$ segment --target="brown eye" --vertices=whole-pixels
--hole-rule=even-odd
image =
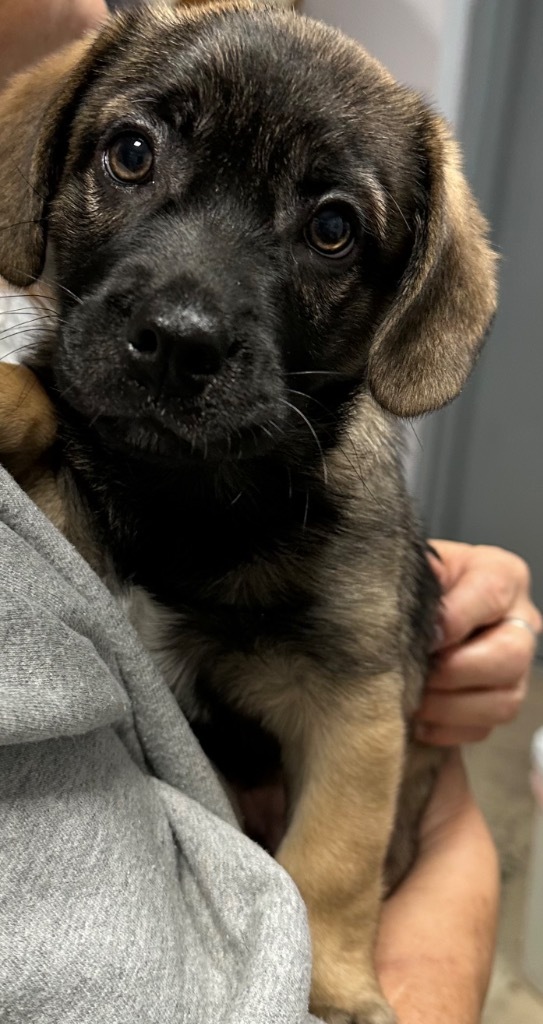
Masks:
[[[304,234],[306,240],[310,247],[321,255],[331,258],[339,258],[345,256],[352,251],[356,237],[355,214],[346,205],[329,203],[317,210],[306,226]]]
[[[124,132],[112,141],[105,152],[105,166],[110,175],[119,182],[129,184],[141,184],[149,179],[154,165],[154,154],[150,142],[142,136],[131,132]]]

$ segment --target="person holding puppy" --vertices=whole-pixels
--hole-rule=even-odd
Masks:
[[[444,587],[445,597],[433,671],[417,717],[417,732],[421,741],[451,746],[452,751],[422,825],[420,855],[409,877],[384,907],[377,962],[384,990],[404,1023],[432,1015],[442,1021],[477,1021],[490,967],[496,910],[497,874],[494,850],[481,817],[471,797],[456,745],[482,738],[494,725],[513,717],[524,697],[527,676],[541,620],[530,599],[528,570],[521,560],[497,549],[435,542],[434,568]],[[58,1],[37,5],[23,0],[16,7],[8,2],[0,13],[0,65],[11,72],[100,21],[106,11],[101,3],[62,4]],[[25,15],[30,20],[28,31],[24,30]]]

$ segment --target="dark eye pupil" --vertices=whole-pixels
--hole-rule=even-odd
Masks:
[[[136,174],[145,166],[148,152],[148,147],[143,139],[135,137],[129,137],[120,141],[117,145],[117,149],[116,154],[118,162],[130,172]]]
[[[306,240],[312,248],[322,255],[332,257],[346,256],[352,249],[355,241],[354,214],[340,204],[330,204],[317,210],[307,225],[305,231]]]
[[[112,142],[107,152],[107,165],[110,172],[117,179],[124,182],[140,182],[148,176],[153,164],[153,152],[150,144],[144,137],[131,133],[124,133]]]
[[[349,225],[339,211],[327,210],[318,214],[314,219],[314,227],[315,233],[322,243],[331,247],[335,247],[343,242],[350,232]]]

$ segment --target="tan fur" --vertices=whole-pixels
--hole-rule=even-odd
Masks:
[[[488,226],[473,198],[462,172],[459,149],[441,120],[433,117],[428,126],[428,143],[433,155],[429,221],[423,238],[415,242],[411,265],[402,294],[377,332],[370,355],[369,374],[372,393],[381,405],[399,416],[411,417],[439,408],[457,396],[467,378],[497,303],[496,256],[487,241]]]
[[[51,450],[57,435],[57,419],[54,407],[34,373],[25,366],[0,362],[0,465],[4,466],[57,529],[64,534],[93,568],[102,576],[108,571],[103,554],[97,547],[85,509],[70,480],[52,467]]]
[[[2,182],[0,193],[0,225],[4,232],[0,273],[13,284],[24,288],[36,280],[43,270],[45,254],[43,243],[43,222],[44,208],[48,198],[43,189],[33,188],[32,181],[47,156],[42,147],[36,147],[36,139],[40,137],[45,141],[47,125],[56,125],[66,87],[66,81],[74,74],[70,87],[76,88],[78,78],[83,78],[85,73],[84,59],[91,47],[94,36],[88,36],[40,63],[36,68],[15,77],[0,95],[0,148],[10,152],[10,173]],[[20,130],[21,123],[27,127],[25,131]]]
[[[335,688],[334,680],[318,674],[315,664],[308,659],[279,656],[275,659],[234,657],[222,663],[219,681],[244,714],[256,713],[280,742],[294,813],[276,858],[298,885],[307,907],[313,945],[312,1013],[334,1024],[363,1021],[391,1024],[394,1019],[383,997],[373,969],[373,950],[385,883],[382,870],[394,821],[404,761],[405,721],[400,680],[390,675],[353,679],[349,693]],[[379,612],[391,607],[385,596],[377,603],[374,622],[357,622],[362,648],[368,649],[375,641],[375,628],[382,631],[395,624],[379,620]],[[412,810],[426,799],[428,788],[415,787],[411,776]],[[427,752],[416,747],[408,759],[411,765],[414,756],[422,758],[423,787],[427,780]],[[186,673],[199,654],[188,638]],[[399,868],[395,863],[392,872],[395,876],[408,865],[414,849],[408,848]],[[161,661],[167,679],[174,665]],[[373,627],[372,642],[365,642]]]
[[[48,397],[33,373],[25,367],[0,362],[0,462],[17,480],[32,499],[59,529],[63,530],[67,527],[64,503],[60,494],[56,478],[49,465],[48,452],[55,440],[57,424],[55,411]]]
[[[398,684],[383,677],[376,680],[356,680],[352,698],[336,707],[333,702],[317,705],[305,716],[302,743],[297,735],[283,739],[287,765],[291,764],[300,788],[293,819],[276,857],[296,881],[307,907],[314,949],[312,1011],[328,1020],[331,1010],[342,1006],[364,1019],[370,1008],[387,1013],[371,966],[382,891],[381,870],[393,822],[402,761],[404,734],[403,716],[398,703]],[[326,841],[323,841],[323,822],[326,826]]]
[[[13,475],[17,476],[34,466],[35,462],[51,447],[56,435],[56,416],[50,400],[33,373],[25,367],[0,362],[0,449],[4,463]]]

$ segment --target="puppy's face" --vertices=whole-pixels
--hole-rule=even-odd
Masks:
[[[57,380],[73,405],[115,439],[159,451],[186,447],[196,455],[240,454],[278,442],[285,431],[308,434],[306,424],[293,409],[306,391],[326,403],[364,379],[371,328],[392,294],[405,266],[419,178],[412,127],[401,120],[370,63],[361,83],[359,57],[342,48],[353,64],[341,72],[337,54],[326,56],[327,33],[314,30],[307,41],[297,20],[222,11],[166,29],[156,25],[143,44],[137,23],[125,42],[143,75],[133,78],[121,59],[90,89],[71,126],[71,155],[49,221],[60,281],[83,300],[82,305],[62,295],[64,325],[53,362]],[[165,64],[151,59],[160,50],[171,56]],[[319,406],[304,413],[318,420]]]
[[[242,1],[159,15],[147,13],[120,19],[63,75],[45,145],[32,162],[41,192],[47,190],[47,223],[60,290],[62,328],[50,356],[57,385],[72,406],[113,444],[165,457],[243,457],[318,431],[323,441],[346,401],[362,387],[397,414],[408,415],[441,405],[460,389],[495,304],[491,257],[484,241],[484,225],[456,168],[454,152],[438,121],[358,48],[323,26]],[[0,260],[0,270],[9,275],[14,245]],[[36,264],[36,238],[25,256]],[[18,244],[17,267],[26,259]]]

